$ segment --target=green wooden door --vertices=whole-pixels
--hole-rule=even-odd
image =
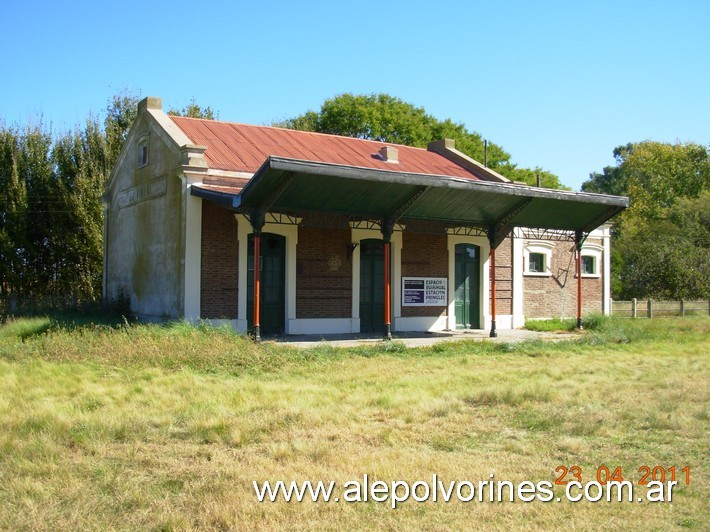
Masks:
[[[360,332],[384,332],[384,241],[371,239],[360,241]]]
[[[260,322],[261,334],[283,334],[285,329],[285,240],[283,236],[267,233],[263,233],[261,237],[260,297]],[[253,330],[254,288],[254,246],[253,235],[249,235],[247,265],[247,317],[249,330]]]
[[[463,329],[480,328],[480,247],[470,244],[457,244],[455,248],[455,316],[457,329]]]

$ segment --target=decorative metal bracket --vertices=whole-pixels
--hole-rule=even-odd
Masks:
[[[250,212],[249,216],[249,220],[252,227],[254,233],[260,233],[265,223],[265,215],[264,211],[255,209]]]
[[[386,218],[392,221],[392,224],[396,223],[411,207],[419,201],[424,194],[428,191],[430,187],[418,186],[413,193],[408,196],[407,198],[391,211],[387,214]]]
[[[526,198],[510,210],[495,223],[490,226],[489,225],[488,234],[489,241],[492,248],[497,248],[500,244],[511,232],[514,226],[509,223],[531,202],[533,198]]]
[[[487,237],[487,231],[485,228],[478,226],[456,226],[454,227],[448,227],[446,230],[447,234],[451,235],[472,236],[480,236]]]
[[[583,245],[587,238],[590,233],[582,231],[581,230],[577,230],[574,237],[575,247],[576,251],[581,253]]]
[[[273,190],[260,205],[260,209],[265,212],[269,210],[274,203],[282,196],[292,183],[295,174],[292,172],[286,172],[283,176],[281,182],[276,189]]]
[[[554,229],[530,228],[521,228],[521,237],[530,240],[543,240],[563,242],[574,242],[574,232],[570,231]]]

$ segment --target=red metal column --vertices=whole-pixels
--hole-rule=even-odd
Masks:
[[[577,285],[577,328],[581,330],[583,328],[582,323],[582,282],[581,251],[581,245],[576,251],[577,254],[576,259]]]
[[[497,296],[496,289],[495,260],[495,248],[491,246],[490,253],[490,272],[491,294],[491,326],[490,337],[494,338],[497,337],[496,322],[496,300]]]
[[[390,275],[391,267],[390,265],[391,261],[390,257],[391,243],[389,240],[385,240],[384,245],[384,272],[385,280],[384,289],[384,315],[385,335],[385,339],[392,340],[391,327],[391,280]]]
[[[256,232],[255,231],[253,240],[254,242],[254,337],[255,341],[261,341],[260,332],[260,241],[261,237],[260,233]]]

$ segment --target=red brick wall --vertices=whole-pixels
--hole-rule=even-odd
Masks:
[[[448,259],[447,238],[445,234],[433,234],[413,233],[405,231],[403,235],[403,241],[401,261],[401,277],[448,277]],[[446,316],[448,307],[434,307],[430,306],[422,307],[414,307],[402,306],[402,317],[431,316]]]
[[[496,283],[496,315],[507,315],[512,314],[512,248],[513,238],[508,236],[496,249],[496,269],[495,273]],[[492,288],[489,297],[489,304],[492,303]]]
[[[552,252],[550,269],[551,277],[523,276],[524,297],[523,310],[526,318],[575,317],[577,306],[577,282],[572,242],[557,242]],[[603,281],[601,277],[596,278],[582,277],[582,290],[583,314],[595,312],[602,313]],[[598,267],[601,274],[604,257],[602,253],[602,259]],[[592,241],[588,242],[602,244],[600,240]]]
[[[350,318],[352,313],[352,263],[349,248],[351,240],[349,228],[330,228],[300,227],[297,254],[296,318]]]
[[[200,310],[202,319],[237,319],[238,247],[237,224],[233,213],[210,202],[202,201],[201,267],[201,306]]]

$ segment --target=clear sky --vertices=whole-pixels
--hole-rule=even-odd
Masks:
[[[0,122],[21,125],[41,119],[59,130],[79,125],[91,111],[102,118],[109,98],[122,89],[163,98],[164,108],[185,106],[193,97],[199,105],[213,107],[220,119],[261,125],[319,108],[324,100],[342,92],[369,93],[385,92],[422,107],[438,118],[452,118],[501,146],[512,155],[513,162],[525,167],[539,166],[559,175],[564,184],[577,189],[590,173],[612,163],[614,146],[647,139],[710,144],[710,0],[468,1],[262,1],[74,1],[0,0]]]

